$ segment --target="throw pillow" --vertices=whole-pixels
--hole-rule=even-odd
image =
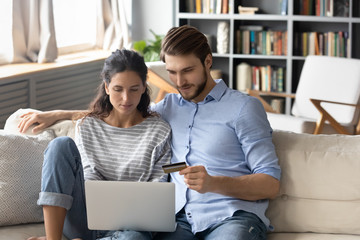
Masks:
[[[41,189],[41,173],[43,158],[43,153],[47,146],[50,140],[54,138],[53,130],[47,130],[36,136],[29,136],[11,133],[4,130],[0,130],[0,207],[1,211],[0,218],[0,226],[26,223],[43,222],[42,209],[37,203],[38,195]]]

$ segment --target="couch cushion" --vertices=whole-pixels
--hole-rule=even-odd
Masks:
[[[276,199],[270,201],[267,213],[276,232],[306,232],[352,234],[360,234],[359,224],[360,220],[360,136],[334,135],[314,135],[275,131],[273,135],[273,140],[282,170],[280,194]]]
[[[33,236],[45,236],[45,231],[44,226],[41,222],[41,224],[30,224],[18,225],[10,226],[0,227],[0,240],[10,240],[8,239],[15,240],[23,240]],[[63,235],[62,240],[66,240],[67,239]]]
[[[359,235],[355,235],[335,234],[328,234],[308,233],[271,233],[267,235],[267,240],[360,240],[360,236]]]
[[[48,143],[54,136],[52,131],[48,130],[36,136],[28,136],[6,132],[5,130],[0,130],[0,207],[1,211],[0,218],[0,226],[34,222],[40,222],[43,220],[41,207],[37,206],[36,202],[40,191],[41,179],[41,173],[43,158],[43,153]]]

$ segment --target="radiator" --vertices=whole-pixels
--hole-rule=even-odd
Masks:
[[[96,95],[97,86],[101,83],[100,74],[103,64],[103,60],[78,64],[29,74],[24,76],[20,76],[3,80],[0,79],[0,130],[4,127],[5,122],[8,117],[19,108],[32,108],[45,111],[47,110],[62,109],[66,110],[75,109],[87,109],[89,103]]]

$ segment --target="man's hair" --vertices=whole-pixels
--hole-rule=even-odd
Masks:
[[[188,55],[193,54],[199,59],[204,66],[204,62],[208,54],[212,55],[210,47],[208,43],[207,39],[204,34],[194,27],[188,25],[184,25],[179,27],[174,27],[170,29],[164,38],[162,42],[160,57],[163,62],[165,62],[165,55],[177,56],[182,55]]]

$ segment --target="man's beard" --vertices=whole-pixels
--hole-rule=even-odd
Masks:
[[[199,85],[198,85],[196,90],[195,93],[187,97],[183,95],[179,89],[179,86],[178,88],[179,92],[184,99],[188,101],[190,101],[194,99],[200,95],[205,88],[207,81],[207,75],[204,67],[203,75],[204,81]]]

